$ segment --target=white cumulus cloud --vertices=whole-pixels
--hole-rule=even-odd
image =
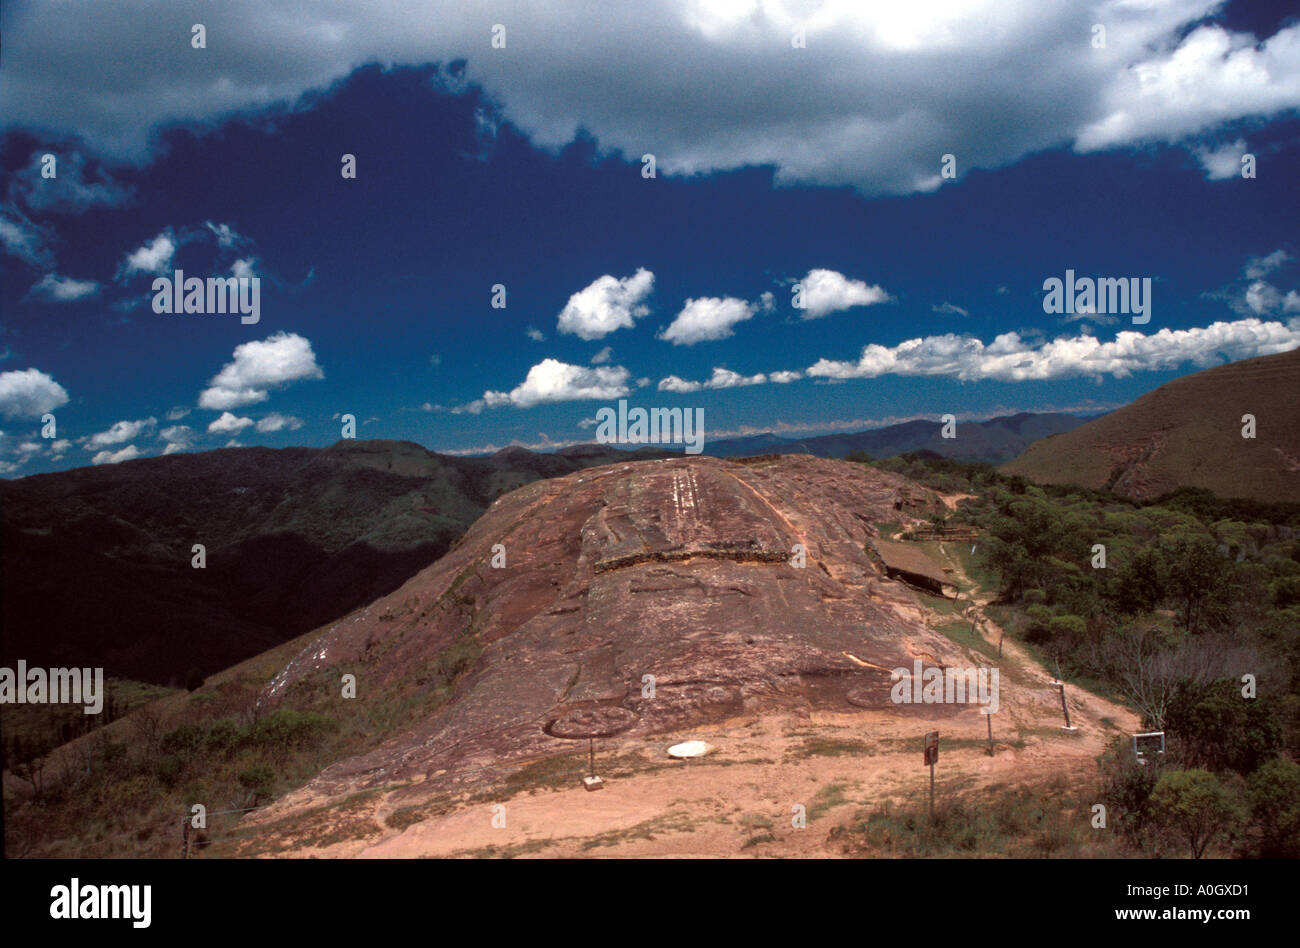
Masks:
[[[772,375],[762,373],[746,376],[722,367],[715,367],[709,380],[702,382],[687,381],[673,374],[663,379],[657,385],[658,390],[676,393],[689,393],[707,389],[723,389],[759,385],[772,381],[777,382],[787,382],[801,376],[796,372],[779,372]],[[779,380],[776,375],[783,376]]]
[[[35,419],[62,406],[69,401],[68,393],[53,377],[34,368],[0,373],[0,415],[13,419]]]
[[[153,416],[144,419],[119,421],[106,430],[92,435],[85,439],[84,446],[87,450],[94,450],[134,440],[141,435],[151,431],[156,426],[157,420]]]
[[[104,450],[99,452],[92,457],[92,464],[97,465],[117,463],[142,456],[140,451],[133,444],[116,451]]]
[[[237,416],[228,411],[223,413],[208,425],[208,433],[221,434],[236,433],[254,424],[251,418]]]
[[[825,269],[813,269],[799,282],[803,306],[799,311],[802,319],[808,320],[820,318],[832,313],[858,306],[871,305],[888,301],[890,295],[878,285],[869,285],[863,281],[848,278],[836,271]]]
[[[170,268],[177,246],[175,238],[170,231],[164,231],[156,236],[153,240],[128,254],[123,263],[120,271],[122,276],[127,277],[137,273],[160,274]]]
[[[284,430],[296,430],[302,427],[303,423],[298,417],[273,412],[258,420],[256,424],[256,431],[263,433],[269,433]]]
[[[269,398],[269,391],[300,380],[323,378],[323,372],[317,363],[310,341],[296,333],[279,332],[265,340],[243,343],[235,348],[232,361],[224,366],[199,396],[199,408],[221,411],[262,402]]]
[[[1148,335],[1132,331],[1119,332],[1113,341],[1104,342],[1089,334],[1061,338],[1035,345],[1013,332],[1001,334],[988,344],[972,336],[950,334],[911,339],[892,347],[865,345],[857,361],[820,360],[806,371],[808,376],[832,379],[873,378],[883,375],[916,376],[945,376],[967,381],[992,379],[1007,382],[1111,375],[1119,379],[1139,371],[1175,368],[1188,363],[1201,368],[1228,361],[1288,351],[1300,345],[1300,319],[1287,324],[1248,319],[1183,330],[1163,329]]]
[[[573,294],[557,319],[558,332],[574,334],[585,340],[598,339],[618,329],[633,328],[636,319],[650,312],[643,302],[653,290],[654,277],[651,271],[640,267],[633,276],[620,279],[611,275],[602,276],[580,291]]]
[[[475,413],[485,407],[493,408],[508,405],[520,408],[528,408],[539,404],[591,399],[606,400],[626,396],[629,391],[627,383],[630,374],[627,369],[619,366],[603,366],[589,367],[570,364],[548,358],[530,368],[524,381],[510,392],[487,391],[481,400],[470,404],[478,407],[464,406],[463,410]]]
[[[669,326],[658,334],[658,338],[676,345],[692,345],[699,342],[724,339],[734,335],[733,327],[740,322],[750,319],[756,312],[756,306],[741,299],[705,297],[687,300],[683,308]]]

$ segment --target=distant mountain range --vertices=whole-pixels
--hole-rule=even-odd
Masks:
[[[191,667],[205,673],[225,667],[339,617],[387,593],[442,555],[498,496],[530,482],[620,460],[664,457],[653,448],[632,452],[588,445],[548,456],[513,447],[482,459],[438,455],[407,441],[343,441],[329,448],[236,448],[152,458],[0,481],[0,509],[3,513],[3,633],[0,663],[9,668],[19,658],[44,666],[104,666],[108,674],[164,683],[179,681]],[[193,568],[194,544],[205,546],[206,568]]]
[[[1072,484],[1107,490],[1136,499],[1152,499],[1181,486],[1206,488],[1221,496],[1259,500],[1300,502],[1300,349],[1285,353],[1234,362],[1175,379],[1122,408],[1071,431],[1038,442],[1002,469],[1043,483]],[[1247,414],[1254,419],[1254,438],[1242,437]]]
[[[162,683],[179,683],[191,668],[205,674],[229,666],[382,597],[443,555],[496,498],[528,483],[616,462],[682,455],[650,446],[632,452],[605,445],[577,445],[544,455],[514,446],[482,458],[439,455],[411,442],[347,440],[328,448],[235,448],[143,459],[0,481],[3,516],[3,634],[0,662],[11,665],[19,658],[45,666],[104,666],[109,674]],[[859,451],[878,458],[911,451],[996,462],[1008,459],[1038,438],[1069,431],[1085,421],[1070,414],[1027,414],[958,424],[956,439],[943,439],[938,421],[915,421],[871,431],[800,439],[763,435],[713,442],[705,452],[717,456],[800,453],[835,459]],[[204,546],[205,568],[194,568],[195,544]]]
[[[915,420],[868,431],[795,439],[768,433],[706,442],[703,454],[719,457],[753,456],[763,454],[807,454],[827,458],[843,458],[854,452],[863,452],[876,459],[916,451],[928,451],[943,457],[1000,464],[1016,457],[1035,441],[1072,430],[1086,423],[1089,418],[1060,413],[1021,413],[985,421],[956,423],[956,438],[942,438],[942,423],[930,420]]]

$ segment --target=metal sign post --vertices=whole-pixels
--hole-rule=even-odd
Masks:
[[[930,790],[929,813],[932,822],[934,815],[934,768],[938,758],[938,731],[932,731],[925,734],[924,757],[924,764],[930,767]]]

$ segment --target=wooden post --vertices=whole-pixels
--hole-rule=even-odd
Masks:
[[[589,736],[589,776],[595,776],[594,769],[594,736]]]
[[[989,756],[994,756],[993,741],[991,722],[992,714],[985,714],[986,718],[988,730],[988,752]]]
[[[929,812],[931,823],[934,818],[934,792],[935,766],[938,756],[938,731],[932,731],[925,734],[924,753],[923,761],[930,767],[930,789]]]
[[[1061,702],[1065,723],[1065,729],[1072,729],[1070,721],[1065,693],[1065,682],[1057,680],[1060,691]]]
[[[1003,639],[1005,634],[1005,630],[1001,630],[1000,633],[998,647],[998,657],[1001,658],[1002,656]]]
[[[932,823],[934,819],[934,796],[935,764],[931,761],[930,768],[930,785],[929,808],[929,818]]]

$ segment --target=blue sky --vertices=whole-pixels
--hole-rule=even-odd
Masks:
[[[231,444],[328,445],[340,437],[340,414],[356,416],[358,437],[407,438],[439,451],[484,452],[515,442],[536,448],[591,440],[594,412],[624,396],[634,405],[702,407],[708,438],[770,430],[792,434],[857,429],[914,417],[982,417],[1019,410],[1102,411],[1199,367],[1300,346],[1296,171],[1300,164],[1300,27],[1267,6],[1171,2],[1136,12],[1121,4],[918,4],[883,14],[831,3],[661,2],[595,22],[580,6],[457,8],[420,33],[412,4],[378,4],[367,20],[345,3],[230,5],[110,1],[76,20],[57,4],[5,4],[6,81],[0,88],[0,431],[0,473],[11,476]],[[232,315],[157,315],[150,284],[180,268],[189,276],[258,276],[261,319],[251,326]],[[1045,314],[1043,282],[1070,269],[1080,276],[1150,278],[1151,317]],[[191,45],[191,24],[206,24],[206,49]],[[356,178],[340,175],[342,155],[356,155]],[[44,154],[56,156],[57,178],[40,176]],[[40,437],[44,413],[56,416],[55,438]],[[1241,154],[1254,155],[1256,177],[1241,177]],[[490,45],[495,24],[506,26],[505,49]],[[954,155],[956,177],[942,178],[942,155]],[[656,177],[642,175],[645,154],[655,154]],[[505,286],[505,308],[491,306],[495,285]]]

